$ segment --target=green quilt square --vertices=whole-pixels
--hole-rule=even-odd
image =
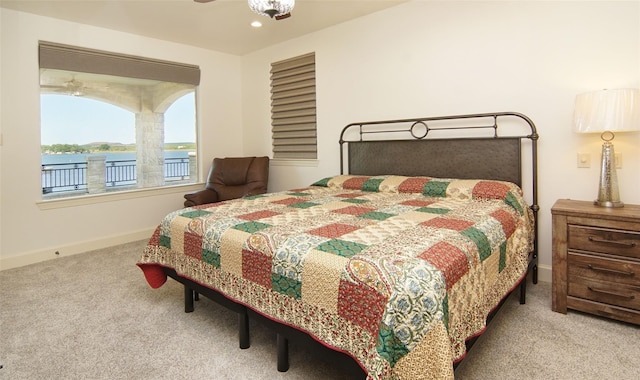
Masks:
[[[442,303],[443,317],[442,319],[443,323],[447,329],[448,332],[449,330],[449,318],[448,299],[448,294],[447,292],[444,298]]]
[[[391,217],[395,215],[377,211],[372,211],[374,212],[370,212],[359,215],[360,219],[361,218],[376,220],[381,221]]]
[[[510,191],[506,196],[504,200],[506,204],[507,204],[517,211],[518,211],[520,215],[524,215],[524,211],[522,208],[520,203],[519,203],[517,198]]]
[[[428,213],[437,214],[445,214],[449,212],[451,210],[443,208],[427,207],[422,207],[415,210],[415,211]]]
[[[369,192],[378,192],[379,190],[380,183],[385,179],[383,178],[372,178],[365,180],[362,186],[362,191]]]
[[[479,253],[479,257],[482,262],[491,255],[491,250],[490,243],[486,235],[481,231],[473,227],[471,227],[462,231],[461,230],[461,234],[467,237],[474,242],[477,247]]]
[[[368,247],[363,244],[358,243],[339,239],[332,239],[317,246],[317,249],[321,251],[335,254],[344,257],[349,258],[355,255],[366,248]]]
[[[296,299],[301,299],[301,290],[302,282],[280,275],[276,273],[272,273],[272,289],[280,293]]]
[[[211,212],[205,210],[201,210],[197,209],[197,210],[188,211],[181,214],[179,215],[181,216],[192,219],[206,215],[211,214]]]
[[[291,204],[289,207],[305,209],[308,208],[319,205],[317,203],[309,202],[298,202],[300,203]]]
[[[422,190],[422,194],[426,196],[433,197],[446,197],[446,190],[450,183],[449,182],[435,181],[429,181],[425,183],[425,184]]]
[[[387,361],[393,366],[403,357],[407,355],[410,351],[398,338],[391,327],[382,322],[380,325],[376,347],[376,351]]]
[[[369,202],[369,201],[365,199],[349,198],[347,199],[343,199],[342,202],[346,202],[356,204],[360,204]]]
[[[169,236],[161,235],[159,237],[159,245],[167,248],[171,248],[171,239]]]
[[[329,177],[322,179],[312,184],[311,186],[317,186],[328,187],[328,182],[334,177]]]
[[[237,230],[242,231],[249,233],[253,233],[267,228],[271,227],[271,225],[254,221],[251,221],[247,222],[236,225],[232,227]]]
[[[299,197],[297,196],[308,196],[312,195],[310,193],[300,192],[288,192],[287,195]]]
[[[202,253],[202,257],[203,261],[212,265],[216,267],[216,268],[220,268],[221,264],[220,263],[220,254],[209,250],[203,249]]]

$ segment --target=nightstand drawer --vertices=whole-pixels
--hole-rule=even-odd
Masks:
[[[583,277],[601,281],[605,281],[622,284],[634,285],[640,288],[640,262],[636,262],[611,258],[599,257],[573,252],[568,252],[568,272],[569,276]]]
[[[636,310],[640,310],[640,287],[631,285],[614,283],[579,277],[569,276],[568,295],[612,305],[619,306]]]
[[[635,258],[640,258],[640,233],[631,231],[620,230],[573,225],[568,225],[568,248],[573,249],[594,252],[600,252]]]

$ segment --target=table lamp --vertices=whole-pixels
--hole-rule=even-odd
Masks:
[[[581,133],[588,133],[599,132],[603,141],[602,150],[600,180],[598,197],[593,204],[606,207],[623,207],[624,203],[620,201],[615,161],[614,147],[611,141],[615,138],[614,132],[633,131],[640,131],[640,89],[620,89],[608,90],[603,90],[584,93],[576,96],[573,120],[574,131]]]

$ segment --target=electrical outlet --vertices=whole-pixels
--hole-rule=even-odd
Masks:
[[[589,153],[578,153],[577,156],[577,167],[580,168],[590,168],[591,162],[591,158]]]

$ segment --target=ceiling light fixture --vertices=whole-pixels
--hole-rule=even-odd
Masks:
[[[295,0],[248,0],[248,4],[251,10],[258,14],[268,16],[272,18],[285,15],[291,12],[295,4]]]

